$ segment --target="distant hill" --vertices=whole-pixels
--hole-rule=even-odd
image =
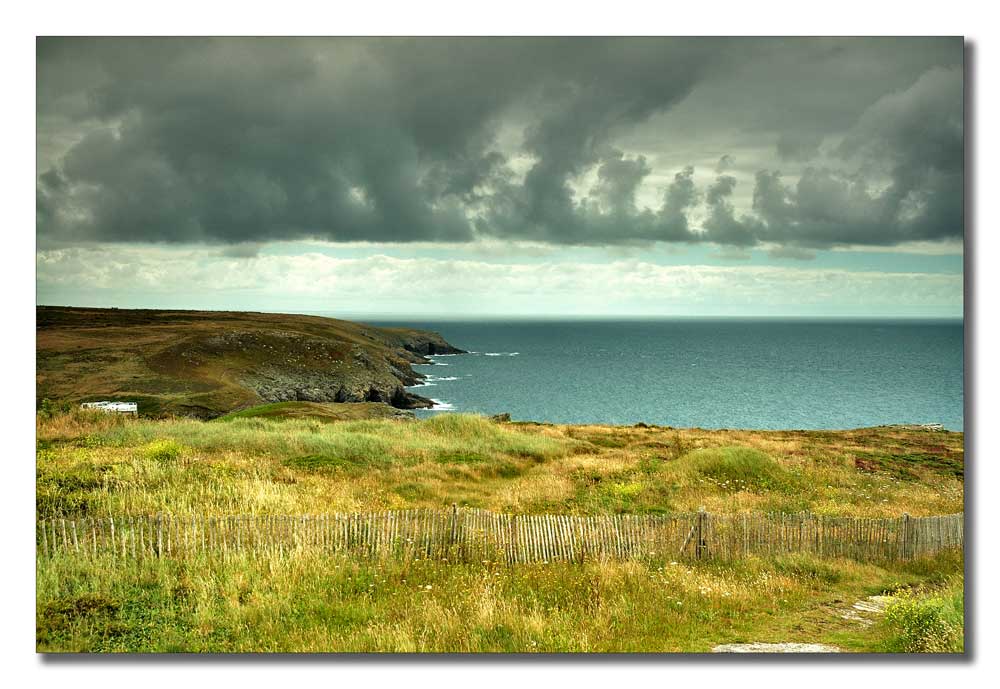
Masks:
[[[296,401],[315,402],[382,402],[402,409],[432,406],[430,401],[403,389],[424,378],[410,367],[413,363],[427,363],[427,354],[462,353],[436,333],[398,328],[381,328],[348,321],[313,316],[243,312],[100,309],[38,306],[36,312],[36,397],[79,402],[100,399],[138,401],[140,414],[153,416],[176,414],[209,418],[264,403]]]

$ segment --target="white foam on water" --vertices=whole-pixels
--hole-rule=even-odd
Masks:
[[[417,388],[424,387],[433,386],[436,384],[432,382],[422,382],[417,384],[409,386],[405,386],[408,388]]]
[[[434,406],[430,408],[433,411],[447,411],[454,410],[454,405],[448,402],[431,398],[431,401],[434,402]]]
[[[486,352],[483,356],[489,356],[493,357],[500,356],[515,356],[519,355],[519,352],[514,352],[510,353],[506,352]]]

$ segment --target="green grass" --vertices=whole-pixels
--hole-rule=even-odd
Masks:
[[[787,492],[798,488],[800,482],[786,469],[765,453],[748,448],[734,447],[723,447],[695,451],[685,456],[683,462],[690,470],[721,487],[754,492],[776,491]]]
[[[147,459],[157,462],[168,462],[177,460],[185,449],[177,441],[170,439],[153,441],[143,448],[143,456]]]
[[[666,561],[506,566],[425,561],[374,561],[304,552],[282,558],[244,555],[132,561],[59,558],[38,563],[37,647],[39,651],[132,652],[708,652],[715,644],[748,641],[838,642],[854,650],[881,651],[883,636],[838,617],[834,606],[838,600],[844,608],[871,589],[920,584],[924,579],[903,566],[888,568],[840,560],[820,561],[805,557],[754,558],[734,563],[680,564]],[[924,564],[944,577],[961,571],[961,558],[949,553]]]

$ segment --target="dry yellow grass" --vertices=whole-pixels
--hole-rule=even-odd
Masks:
[[[828,515],[885,516],[943,514],[963,510],[963,434],[889,428],[836,432],[711,431],[688,429],[497,424],[483,418],[456,415],[419,422],[380,420],[325,424],[308,420],[237,419],[228,423],[187,420],[145,421],[103,414],[74,412],[49,418],[38,416],[38,515],[179,513],[240,514],[306,513],[445,506],[456,503],[498,511],[594,513],[690,511],[703,506],[714,512],[809,510]]]

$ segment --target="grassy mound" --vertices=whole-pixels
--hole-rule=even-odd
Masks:
[[[721,487],[734,490],[744,490],[756,492],[770,491],[786,492],[797,487],[797,481],[793,474],[779,464],[772,458],[761,451],[743,447],[723,447],[695,451],[683,457],[682,462],[699,475]]]

